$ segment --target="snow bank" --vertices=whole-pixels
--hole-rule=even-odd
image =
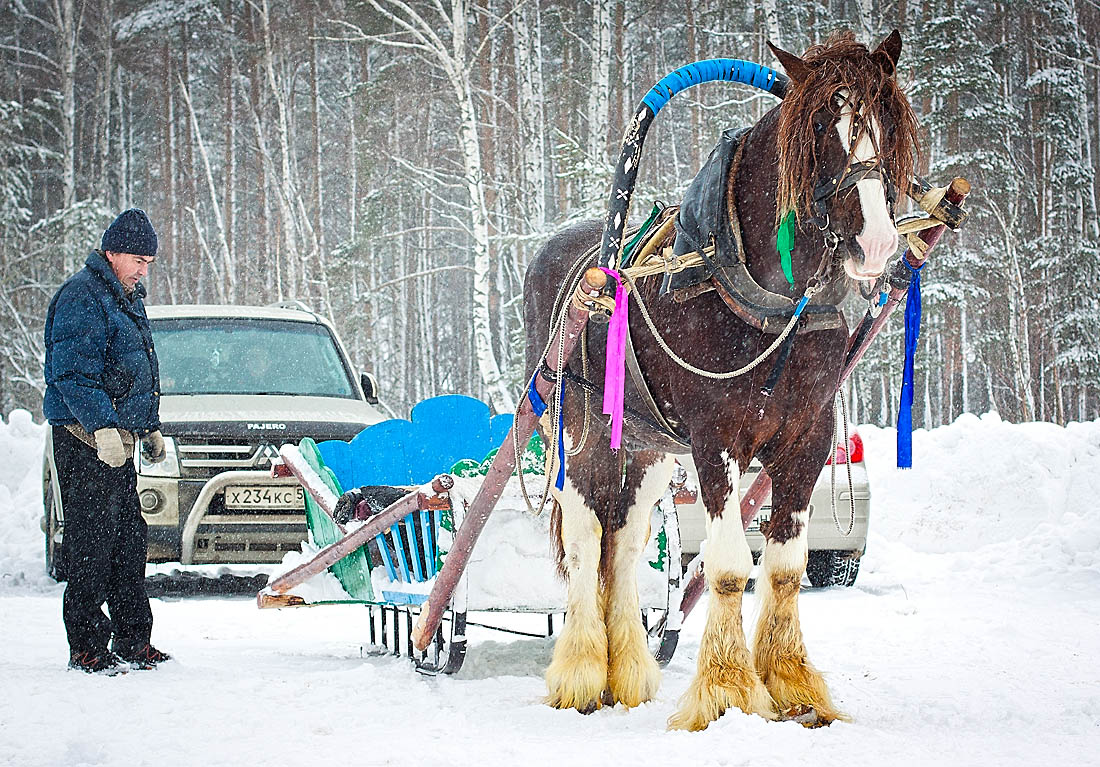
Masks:
[[[860,426],[866,447],[867,466],[872,492],[871,537],[867,562],[900,554],[897,544],[916,552],[943,554],[942,566],[960,570],[970,569],[991,578],[1005,575],[1052,578],[1088,574],[1100,580],[1100,520],[1095,501],[1100,495],[1100,421],[1072,423],[1063,428],[1049,423],[1010,424],[991,413],[983,416],[965,415],[949,426],[914,432],[914,469],[897,470],[895,429]]]
[[[17,408],[11,412],[6,419],[0,418],[0,495],[0,589],[29,586],[35,589],[51,589],[59,587],[46,575],[44,563],[44,537],[40,525],[42,514],[42,477],[41,473],[43,449],[47,426],[43,424],[35,424],[30,412]]]

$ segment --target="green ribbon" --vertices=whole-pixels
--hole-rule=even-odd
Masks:
[[[792,209],[782,220],[777,231],[776,240],[776,246],[780,256],[783,273],[791,288],[795,287],[794,283],[791,259],[791,253],[793,249],[796,226],[796,218],[795,213]]]

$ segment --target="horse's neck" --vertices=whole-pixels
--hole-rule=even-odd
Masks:
[[[756,124],[746,137],[741,159],[734,182],[734,193],[748,271],[762,287],[782,295],[789,295],[791,291],[781,268],[779,254],[776,248],[776,218],[778,171],[777,138],[779,107],[775,107]],[[813,254],[821,255],[823,244],[820,234],[798,230],[791,256],[795,286],[799,291],[816,271],[819,264]]]

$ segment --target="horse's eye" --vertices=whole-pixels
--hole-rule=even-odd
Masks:
[[[824,119],[818,118],[813,119],[813,129],[816,136],[823,136],[826,132],[828,128],[827,123]]]

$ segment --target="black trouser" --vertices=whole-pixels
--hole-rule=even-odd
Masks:
[[[99,652],[105,650],[113,632],[117,641],[135,642],[140,646],[150,640],[152,615],[145,589],[145,567],[147,551],[147,526],[141,515],[136,489],[136,474],[132,460],[115,469],[99,460],[95,450],[82,442],[63,427],[54,426],[52,430],[54,455],[64,513],[63,562],[68,579],[63,601],[63,616],[71,652]],[[101,609],[105,601],[108,607],[110,620]]]

